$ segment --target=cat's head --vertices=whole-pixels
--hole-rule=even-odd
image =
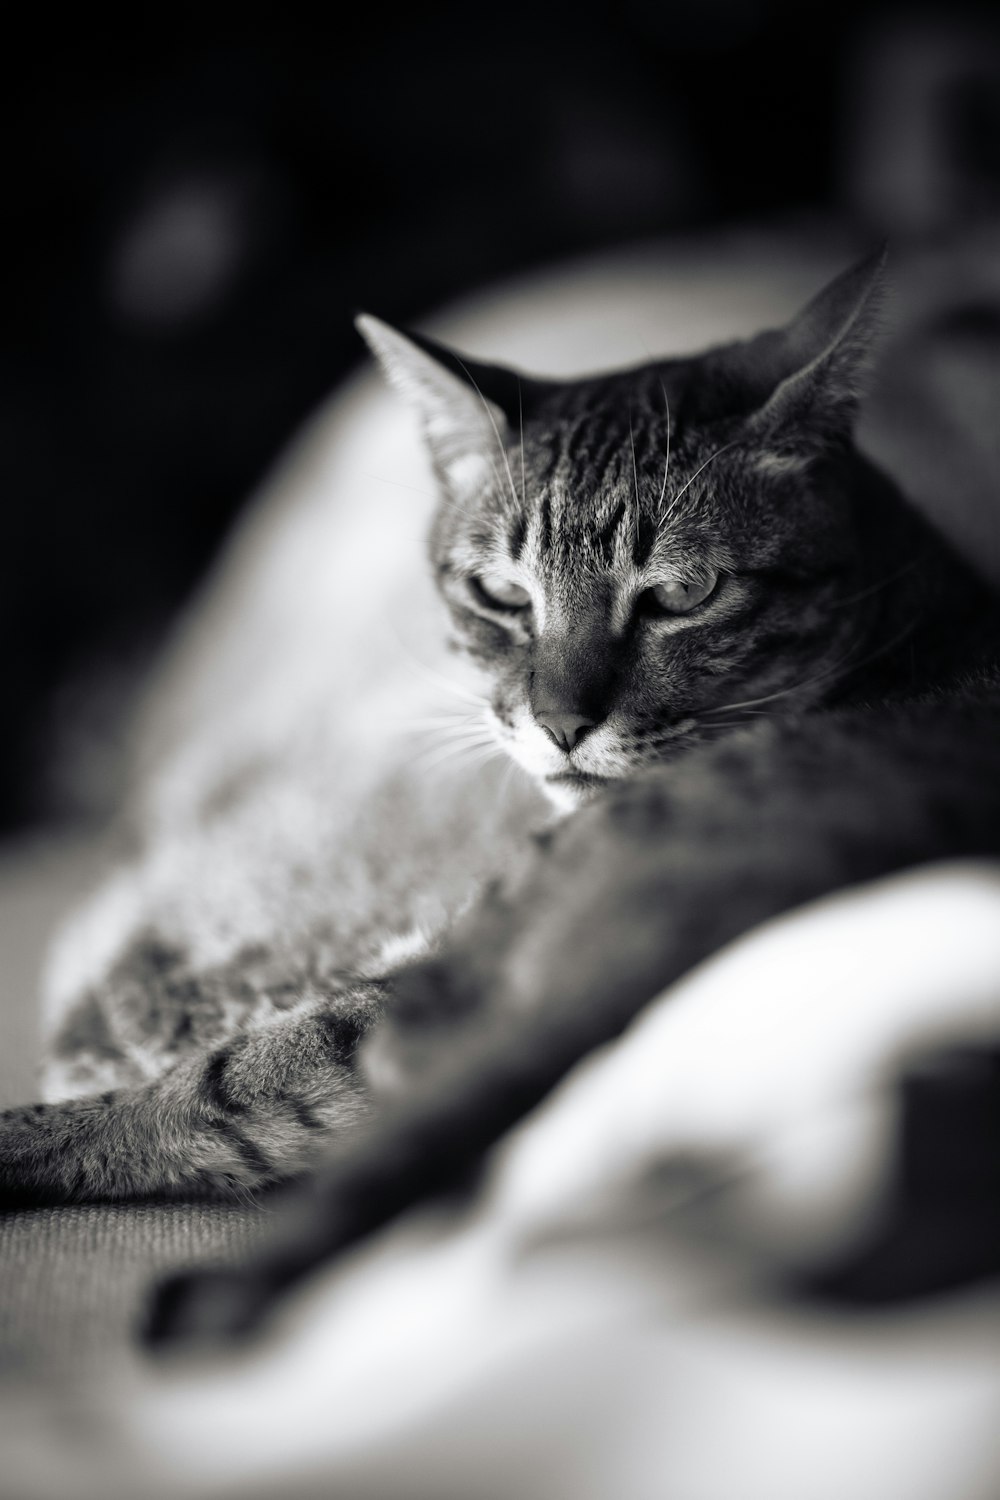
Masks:
[[[669,359],[573,381],[548,381],[472,361],[422,336],[401,333],[366,315],[358,324],[390,379],[419,410],[441,497],[431,536],[431,558],[459,647],[475,659],[491,679],[489,720],[500,743],[564,806],[574,805],[606,780],[617,779],[761,712],[813,702],[837,679],[857,648],[860,621],[851,600],[862,562],[853,506],[851,429],[859,374],[872,333],[881,256],[842,274],[785,328],[689,358]]]

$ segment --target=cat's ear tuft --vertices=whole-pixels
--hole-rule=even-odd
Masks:
[[[488,471],[492,456],[505,444],[512,423],[508,407],[513,403],[516,423],[521,399],[518,378],[511,370],[476,363],[426,336],[398,330],[370,314],[362,313],[355,320],[355,326],[368,344],[391,386],[418,411],[429,450],[440,479],[451,488],[465,489]]]
[[[775,334],[762,335],[759,341],[762,356],[774,371],[775,381],[771,393],[750,419],[752,427],[760,437],[793,436],[806,448],[848,434],[852,426],[879,328],[879,315],[886,254],[885,247],[838,276],[814,297],[789,325]]]

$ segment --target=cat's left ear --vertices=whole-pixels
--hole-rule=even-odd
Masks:
[[[873,345],[879,330],[879,312],[886,257],[885,247],[832,280],[784,329],[752,341],[776,382],[762,405],[750,417],[751,431],[762,439],[780,438],[795,440],[797,446],[810,448],[847,435],[853,425]]]
[[[391,385],[417,410],[421,418],[424,434],[438,477],[450,491],[461,491],[476,483],[488,470],[522,420],[525,394],[534,383],[506,368],[475,362],[422,334],[404,333],[366,313],[356,317],[356,327],[369,345]]]

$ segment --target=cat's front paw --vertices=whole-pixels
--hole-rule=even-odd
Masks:
[[[140,1330],[143,1341],[157,1351],[183,1347],[208,1347],[225,1345],[249,1335],[257,1326],[275,1296],[270,1280],[250,1270],[235,1268],[201,1268],[177,1272],[158,1283],[153,1290]]]

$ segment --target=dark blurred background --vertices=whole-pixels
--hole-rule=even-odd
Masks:
[[[423,8],[359,6],[321,26],[276,7],[266,21],[187,27],[166,12],[73,30],[46,18],[33,41],[7,50],[4,196],[8,206],[0,416],[4,540],[0,677],[6,714],[0,744],[0,825],[103,810],[123,710],[169,620],[200,576],[247,493],[304,416],[359,357],[350,313],[361,305],[400,321],[494,277],[619,241],[724,223],[821,216],[875,236],[931,237],[1000,207],[1000,54],[991,6],[941,5],[920,10],[823,0],[636,0],[568,5],[515,2],[499,9],[449,3]]]

